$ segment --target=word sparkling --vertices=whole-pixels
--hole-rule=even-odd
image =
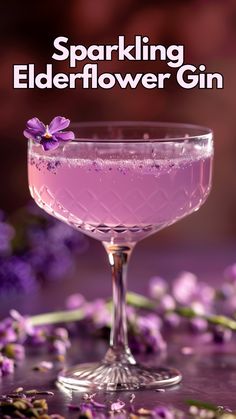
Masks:
[[[147,89],[164,89],[169,79],[175,77],[175,81],[181,88],[188,89],[198,88],[201,89],[223,89],[224,81],[222,74],[215,72],[212,73],[208,72],[204,64],[194,65],[184,62],[184,45],[172,45],[166,46],[158,44],[156,45],[150,44],[148,36],[135,35],[133,44],[127,44],[125,40],[125,36],[119,36],[116,44],[110,45],[92,45],[88,46],[80,45],[68,45],[68,37],[60,36],[54,40],[54,45],[55,51],[51,58],[56,61],[65,61],[68,71],[58,73],[54,70],[52,62],[47,64],[44,72],[38,73],[34,63],[26,64],[16,64],[13,66],[14,88],[19,89],[50,89],[54,88],[61,89],[75,89],[79,85],[84,89],[110,89],[117,87],[124,89],[128,88],[133,89],[141,86]],[[146,61],[165,62],[169,69],[169,72],[132,72],[128,73],[110,72],[99,72],[99,63],[102,61],[115,61],[118,63],[120,61]],[[76,67],[84,61],[86,59],[86,64],[81,67],[78,72],[72,72],[71,69]]]

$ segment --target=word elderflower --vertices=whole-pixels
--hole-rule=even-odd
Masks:
[[[149,37],[137,35],[134,38],[134,44],[126,44],[124,35],[118,37],[117,44],[109,45],[90,45],[88,48],[83,45],[68,45],[68,38],[63,36],[57,37],[54,41],[55,51],[51,58],[57,61],[63,61],[68,60],[69,69],[74,68],[85,59],[93,64],[87,63],[82,67],[81,72],[74,73],[70,71],[69,74],[61,72],[54,74],[53,69],[53,64],[46,64],[46,72],[36,74],[35,64],[17,64],[13,66],[14,84],[14,88],[21,89],[33,88],[46,89],[56,88],[61,89],[69,88],[74,90],[77,86],[77,82],[81,82],[83,89],[95,89],[99,88],[106,89],[111,89],[116,86],[124,89],[128,88],[135,89],[141,84],[146,89],[164,89],[168,80],[173,76],[173,72],[160,73],[111,73],[107,72],[103,73],[99,73],[98,64],[94,62],[117,60],[120,61],[164,61],[172,70],[176,70],[175,75],[177,83],[181,88],[188,89],[198,88],[203,89],[222,89],[224,80],[222,74],[216,72],[212,73],[208,73],[204,64],[197,66],[184,63],[184,45],[171,45],[167,47],[160,45],[153,45],[149,43]]]

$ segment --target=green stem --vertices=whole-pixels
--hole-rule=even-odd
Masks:
[[[157,305],[157,304],[150,299],[139,294],[131,292],[128,292],[127,294],[126,301],[128,305],[131,305],[138,308],[150,310],[155,310]]]
[[[233,319],[229,317],[222,315],[200,315],[196,313],[193,309],[186,307],[179,307],[174,311],[182,317],[188,318],[192,318],[197,317],[205,319],[209,324],[222,326],[226,328],[233,330],[231,331],[236,331],[236,321]]]
[[[30,322],[33,326],[40,326],[54,324],[63,323],[67,323],[82,320],[85,316],[84,311],[81,309],[76,309],[78,310],[51,312],[32,316],[29,318]]]

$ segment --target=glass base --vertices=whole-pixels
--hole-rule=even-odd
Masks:
[[[58,382],[68,389],[80,391],[92,391],[97,390],[112,391],[139,390],[155,388],[160,388],[177,384],[181,381],[182,377],[179,371],[173,368],[162,367],[150,368],[138,364],[132,365],[125,365],[122,363],[109,364],[103,363],[92,363],[88,364],[81,364],[61,372],[58,377]]]

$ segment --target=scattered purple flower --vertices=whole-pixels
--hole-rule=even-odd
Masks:
[[[167,293],[168,289],[168,284],[166,280],[160,277],[156,276],[152,277],[151,277],[149,281],[149,293],[151,297],[157,300],[159,300]]]
[[[53,331],[53,338],[58,339],[64,342],[67,347],[70,347],[69,336],[67,329],[63,327],[56,327]]]
[[[208,324],[207,320],[204,319],[200,317],[196,317],[196,318],[191,319],[190,324],[191,329],[195,332],[201,333],[206,332],[208,328]]]
[[[78,293],[74,294],[73,294],[67,297],[65,305],[68,310],[72,310],[80,308],[83,306],[86,300],[85,300],[84,296]]]
[[[111,314],[109,310],[108,309],[106,302],[102,299],[98,299],[91,303],[87,303],[85,306],[85,312],[87,317],[90,318],[97,328],[108,327],[110,326],[111,322]]]
[[[0,375],[6,375],[10,374],[14,372],[14,361],[6,356],[3,356],[1,353],[0,356]]]
[[[118,412],[120,412],[124,409],[125,405],[126,404],[122,401],[118,399],[117,402],[112,403],[111,406],[111,412],[115,413],[114,412],[120,413]]]
[[[30,336],[34,334],[34,328],[31,323],[29,318],[26,316],[22,316],[17,310],[13,309],[11,310],[10,311],[10,315],[14,322],[15,322],[14,325],[16,332],[17,330],[18,340],[23,339],[27,336]]]
[[[214,302],[215,291],[212,287],[207,284],[203,282],[199,282],[197,277],[193,274],[189,272],[183,272],[174,280],[172,288],[173,295],[177,302],[182,305],[191,307],[199,314],[203,314],[212,310],[212,306]]]
[[[160,331],[162,324],[161,319],[155,314],[151,314],[144,316],[137,316],[135,322],[130,324],[130,327],[132,332],[130,335],[130,346],[134,353],[156,353],[161,352],[166,350],[166,343]]]
[[[195,293],[198,282],[197,277],[193,274],[189,272],[185,271],[184,271],[175,279],[173,283],[172,288],[173,295],[177,302],[184,305],[188,305],[192,300],[192,298]]]
[[[44,326],[37,326],[36,328],[35,326],[33,333],[31,333],[28,337],[28,342],[33,346],[39,346],[43,345],[47,341],[48,335],[49,334],[48,327]]]
[[[166,313],[167,312],[173,311],[176,307],[176,303],[173,297],[169,294],[165,294],[161,299],[159,302],[158,309],[162,312]]]
[[[235,297],[236,288],[234,283],[227,281],[222,284],[219,291],[221,296],[224,297],[222,298],[228,300],[231,296]]]
[[[28,139],[30,139],[42,145],[43,149],[46,151],[56,149],[62,141],[63,142],[72,140],[76,137],[72,131],[62,131],[69,126],[70,120],[60,116],[57,116],[51,121],[49,125],[46,125],[37,118],[35,117],[27,121],[26,128],[24,131],[24,136]]]
[[[59,340],[55,340],[50,344],[49,348],[50,352],[51,352],[56,355],[59,355],[64,356],[66,354],[67,350],[67,346],[63,341]]]
[[[17,335],[13,327],[13,325],[11,319],[7,318],[9,319],[5,319],[0,322],[0,347],[1,347],[11,342],[15,342],[17,339]]]
[[[165,323],[166,324],[172,328],[178,328],[181,322],[181,318],[178,314],[173,312],[174,313],[169,312],[171,313],[166,313],[164,317]]]

